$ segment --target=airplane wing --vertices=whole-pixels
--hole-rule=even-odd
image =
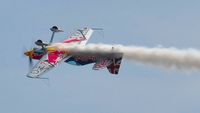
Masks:
[[[40,60],[30,71],[27,75],[27,77],[32,78],[41,78],[41,75],[55,67],[65,58],[65,53],[56,51],[50,53],[48,53],[43,56]]]
[[[84,28],[83,30],[78,30],[74,33],[71,35],[67,37],[68,38],[61,43],[71,44],[74,44],[85,45],[90,38],[93,32],[94,31],[90,28],[86,28],[88,27]]]
[[[44,55],[42,59],[41,57],[41,59],[30,71],[27,75],[27,77],[32,78],[40,78],[41,74],[45,73],[46,72],[56,66],[51,64],[45,59],[47,56],[48,55]]]

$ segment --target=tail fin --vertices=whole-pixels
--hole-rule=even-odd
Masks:
[[[111,59],[112,64],[111,62],[111,64],[107,66],[108,71],[113,74],[118,74],[121,63],[122,57],[118,57],[120,58],[115,58]]]

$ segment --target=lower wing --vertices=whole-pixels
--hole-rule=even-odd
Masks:
[[[60,54],[51,53],[44,55],[41,59],[30,71],[27,75],[27,77],[32,78],[37,78],[41,79],[41,75],[47,72],[58,65],[64,58],[65,56],[64,54]]]

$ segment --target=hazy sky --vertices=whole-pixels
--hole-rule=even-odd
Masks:
[[[165,47],[174,47],[182,49],[187,48],[191,48],[200,49],[200,0],[105,0],[96,1],[92,0],[34,0],[30,1],[26,0],[0,0],[0,17],[1,51],[0,55],[1,61],[0,66],[1,70],[0,87],[0,112],[3,113],[200,113],[200,71],[183,72],[176,70],[168,70],[161,68],[148,65],[138,64],[134,62],[123,60],[119,75],[115,76],[111,76],[107,70],[93,71],[91,65],[80,67],[72,66],[64,63],[55,69],[44,75],[50,78],[50,83],[47,81],[30,79],[25,76],[28,71],[28,59],[22,56],[24,46],[28,49],[34,46],[33,42],[39,38],[45,41],[49,41],[51,34],[49,28],[53,25],[59,25],[65,32],[56,35],[55,41],[61,40],[78,28],[89,27],[99,27],[104,29],[104,37],[99,33],[94,33],[89,43],[97,43],[134,45],[150,47],[161,45]]]

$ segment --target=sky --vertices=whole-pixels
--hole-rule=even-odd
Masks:
[[[199,50],[200,48],[200,13],[200,1],[196,0],[102,0],[97,1],[93,0],[34,0],[0,0],[0,10],[1,18],[0,24],[1,42],[0,46],[1,50],[0,56],[1,60],[0,67],[1,72],[0,85],[0,112],[5,113],[67,113],[138,113],[200,113],[200,71],[191,71],[187,72],[178,70],[169,70],[149,65],[139,64],[133,61],[123,60],[119,74],[115,76],[110,75],[107,70],[96,71],[92,70],[92,65],[88,65],[83,67],[78,67],[63,63],[59,66],[44,75],[50,79],[49,81],[43,80],[34,80],[26,77],[28,70],[28,59],[23,56],[24,48],[29,49],[35,46],[33,42],[39,38],[47,42],[50,40],[51,33],[49,28],[56,25],[63,29],[65,33],[56,34],[54,42],[61,40],[77,29],[85,27],[96,27],[104,29],[104,35],[95,31],[89,43],[94,43],[117,44],[151,47],[161,46],[166,47],[175,47],[181,49],[193,48]]]

